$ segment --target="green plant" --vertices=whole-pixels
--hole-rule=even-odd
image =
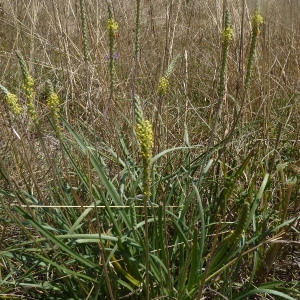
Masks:
[[[239,104],[241,110],[246,102],[234,99],[236,59],[235,55],[237,35],[232,32],[239,25],[240,5],[233,1],[199,2],[169,2],[157,11],[151,6],[151,31],[148,31],[148,12],[144,11],[146,3],[97,3],[94,8],[89,1],[79,1],[78,19],[71,1],[66,1],[59,8],[54,0],[52,9],[43,2],[18,4],[27,12],[23,19],[18,18],[24,15],[12,1],[9,5],[16,37],[16,46],[23,50],[17,54],[22,74],[22,85],[13,63],[7,60],[1,80],[2,130],[0,170],[0,299],[160,299],[238,299],[279,297],[285,299],[299,299],[299,283],[292,255],[297,259],[299,232],[299,185],[297,115],[297,94],[287,80],[285,88],[277,88],[284,69],[299,75],[291,64],[289,69],[282,63],[280,72],[275,69],[268,76],[269,84],[268,99],[294,99],[271,104],[275,106],[273,118],[281,111],[287,112],[280,117],[281,127],[263,128],[271,134],[261,136],[262,122],[245,110],[243,120],[228,115]],[[258,37],[261,21],[260,15],[255,12],[251,29],[243,28],[250,38],[249,53],[245,68],[244,98],[253,112],[256,108],[255,99],[261,96],[259,76],[261,70]],[[67,21],[73,16],[82,33],[83,53],[91,75],[88,89],[94,114],[86,114],[85,86],[87,75],[77,71],[81,53],[76,46],[76,30]],[[106,92],[119,102],[103,119],[97,100]],[[104,68],[97,54],[107,47],[100,38],[109,32],[109,68]],[[116,35],[119,29],[118,48],[123,51],[118,68],[118,85],[115,84],[115,64],[113,57],[116,45]],[[56,23],[42,31],[42,12]],[[283,62],[275,47],[269,47],[270,55]],[[164,72],[172,51],[181,54],[184,50],[185,56],[175,56]],[[232,120],[231,131],[225,133],[224,120]],[[45,43],[46,34],[51,33],[57,42]],[[95,47],[86,47],[88,23],[90,43],[95,42]],[[220,111],[210,110],[213,104],[225,104]],[[44,98],[40,92],[47,77],[52,79],[46,83]],[[24,36],[23,42],[30,40],[30,49],[17,40]],[[280,266],[285,263],[290,273],[286,275]],[[109,22],[103,12],[109,6]],[[225,23],[221,31],[221,18],[223,13]],[[84,118],[77,117],[83,107]],[[27,109],[19,114],[22,103]],[[157,106],[153,100],[158,96],[160,102]],[[167,21],[156,25],[163,17]],[[27,124],[27,118],[33,120],[33,124]],[[183,26],[187,20],[190,28]],[[50,46],[58,47],[48,52]],[[229,23],[229,10],[232,17]]]

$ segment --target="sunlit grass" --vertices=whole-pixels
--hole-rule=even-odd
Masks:
[[[297,33],[300,23],[293,13],[298,5],[296,1],[272,3],[263,0],[258,7],[247,1],[167,2],[156,6],[151,2],[92,2],[79,0],[61,3],[40,1],[7,2],[3,7],[0,51],[3,58],[0,63],[3,73],[0,84],[1,101],[0,222],[0,299],[290,299],[299,299],[299,160],[299,70],[297,64],[300,42]]]

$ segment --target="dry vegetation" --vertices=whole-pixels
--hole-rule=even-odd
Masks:
[[[2,0],[0,4],[0,131],[0,299],[261,299],[299,299],[300,261],[299,253],[300,173],[300,25],[298,0],[223,1],[169,0],[164,1]],[[34,80],[34,106],[38,120],[33,119],[28,108],[28,96],[24,87],[27,72]],[[152,124],[154,139],[152,153],[135,125],[140,125],[147,137],[146,119]],[[6,100],[6,92],[16,94],[23,109],[21,115],[14,114]],[[253,19],[257,6],[263,18],[255,44],[251,45],[253,37]],[[225,48],[226,11],[229,12],[232,37]],[[49,95],[57,94],[60,100],[58,121],[56,107],[49,105]],[[118,22],[118,30],[107,26],[108,19]],[[104,208],[85,208],[86,205],[100,205]],[[161,78],[166,78],[166,91],[162,86]],[[116,210],[110,206],[127,206]]]

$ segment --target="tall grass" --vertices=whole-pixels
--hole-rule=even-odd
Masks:
[[[296,1],[260,1],[260,12],[251,1],[167,1],[159,6],[151,2],[108,1],[95,3],[87,0],[61,2],[54,1],[8,1],[3,3],[1,38],[1,91],[0,232],[0,299],[290,299],[299,298],[299,151],[299,69],[298,62],[300,21],[293,14],[298,5]]]

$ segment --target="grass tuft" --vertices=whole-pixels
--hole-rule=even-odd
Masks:
[[[0,79],[1,132],[0,155],[0,299],[224,299],[299,299],[299,228],[300,216],[299,193],[299,63],[299,1],[260,1],[260,10],[250,1],[168,1],[154,5],[151,1],[78,1],[18,1],[7,1],[0,5],[0,67],[2,71]]]

